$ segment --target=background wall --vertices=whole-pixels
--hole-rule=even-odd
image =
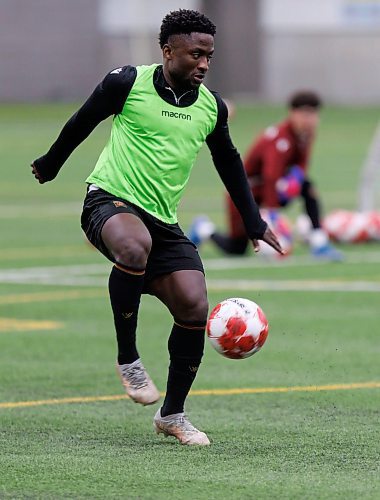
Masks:
[[[97,69],[97,61],[100,55],[101,43],[98,26],[98,5],[96,0],[0,0],[0,101],[31,100],[70,100],[86,94],[93,88],[98,78]]]
[[[135,64],[159,61],[161,57],[157,39],[160,23],[166,13],[179,7],[199,9],[207,14],[217,24],[216,52],[208,84],[230,98],[248,97],[280,102],[297,87],[315,87],[329,102],[357,104],[375,104],[380,102],[380,0],[233,0],[112,0],[0,0],[0,101],[57,100],[80,99],[87,95],[108,70],[126,63]]]
[[[266,0],[261,2],[260,24],[261,40],[261,73],[262,77],[260,89],[261,94],[273,100],[281,101],[293,89],[297,87],[317,88],[328,100],[340,103],[360,103],[367,104],[380,102],[380,1],[353,0]]]
[[[153,62],[160,62],[162,57],[158,41],[158,34],[163,17],[169,12],[179,8],[196,9],[201,8],[199,0],[162,0],[158,1],[148,0],[99,0],[99,14],[98,18],[99,30],[103,39],[104,49],[102,55],[104,56],[99,62],[106,71],[111,67],[126,64],[134,65]]]

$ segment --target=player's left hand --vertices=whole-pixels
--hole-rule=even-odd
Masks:
[[[294,199],[300,195],[305,177],[305,174],[301,167],[297,165],[295,165],[290,168],[288,174],[280,178],[276,183],[276,189],[279,199],[281,203],[286,204]]]
[[[284,255],[285,255],[285,253],[280,244],[276,236],[273,232],[268,226],[262,238],[263,242],[264,241],[276,250],[279,254]],[[260,245],[258,240],[253,238],[252,242],[254,249],[256,253],[260,251]]]
[[[45,182],[42,178],[33,162],[31,165],[30,165],[32,169],[32,173],[34,176],[38,181],[41,184]]]

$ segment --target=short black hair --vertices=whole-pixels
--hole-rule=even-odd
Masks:
[[[322,107],[322,100],[316,92],[307,90],[305,91],[298,91],[292,95],[289,99],[288,104],[289,109],[296,109],[304,107],[309,107],[314,108],[317,110]]]
[[[179,10],[171,12],[165,16],[162,22],[159,37],[159,42],[161,49],[167,43],[170,36],[177,34],[204,33],[214,36],[216,32],[216,27],[206,16],[197,11],[185,9],[179,9]]]

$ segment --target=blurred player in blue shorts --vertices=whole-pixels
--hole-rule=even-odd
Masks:
[[[318,94],[308,91],[296,92],[289,100],[289,110],[287,118],[280,123],[269,127],[260,135],[250,148],[246,156],[244,164],[254,198],[260,207],[277,210],[288,205],[296,198],[302,198],[305,211],[310,221],[311,229],[308,239],[313,257],[333,261],[342,261],[342,254],[330,244],[327,234],[321,227],[321,214],[319,197],[308,175],[310,154],[319,120],[319,111],[322,104]],[[195,217],[189,232],[190,239],[197,245],[210,238],[224,253],[242,255],[247,251],[249,241],[241,218],[230,196],[226,196],[226,207],[229,226],[227,235],[217,232],[213,223],[205,216]]]

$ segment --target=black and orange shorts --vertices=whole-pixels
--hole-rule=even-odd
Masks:
[[[169,274],[181,270],[197,270],[204,273],[204,269],[196,247],[186,236],[178,224],[167,224],[144,211],[140,207],[100,189],[88,190],[84,202],[81,220],[81,226],[89,241],[111,262],[116,262],[102,240],[101,234],[104,223],[112,216],[119,213],[131,213],[140,218],[147,228],[152,238],[152,248],[148,258],[145,276],[146,283],[161,275]]]

